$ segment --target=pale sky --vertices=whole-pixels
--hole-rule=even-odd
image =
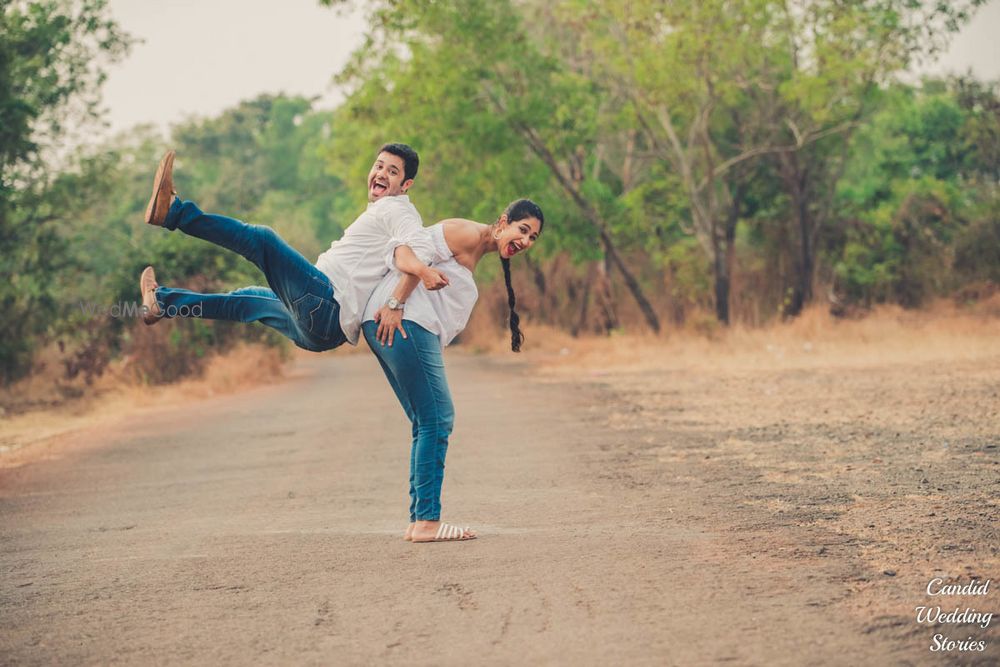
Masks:
[[[126,31],[143,40],[125,61],[110,69],[103,96],[112,133],[143,123],[153,123],[163,128],[191,116],[210,116],[262,92],[323,96],[320,106],[333,107],[342,95],[331,87],[331,79],[361,42],[365,22],[361,12],[344,12],[321,7],[316,0],[124,0],[110,0],[111,11]],[[938,63],[924,69],[935,73],[972,70],[979,78],[1000,79],[1000,0],[991,0],[954,40],[951,48]]]
[[[978,10],[972,21],[953,39],[949,49],[937,63],[923,69],[932,73],[963,73],[971,68],[974,74],[981,79],[995,80],[1000,79],[1000,0],[991,0]]]
[[[321,106],[331,107],[342,98],[331,86],[332,76],[342,68],[351,52],[361,44],[365,23],[360,13],[324,8],[315,0],[111,0],[109,7],[124,30],[142,40],[125,60],[110,69],[103,96],[111,133],[142,123],[152,123],[164,128],[193,115],[211,116],[263,92],[324,96]]]

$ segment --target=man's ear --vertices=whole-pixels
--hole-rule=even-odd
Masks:
[[[414,181],[414,179],[410,178],[412,179],[405,180],[401,185],[401,189],[403,193],[406,193],[409,188],[413,185]]]

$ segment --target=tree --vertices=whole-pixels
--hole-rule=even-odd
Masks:
[[[471,191],[461,186],[471,179],[494,177],[493,187],[507,192],[507,184],[526,183],[514,195],[543,188],[566,201],[560,209],[575,208],[583,223],[555,232],[567,247],[580,249],[582,256],[592,258],[595,246],[621,276],[650,327],[659,331],[659,320],[635,272],[618,249],[611,218],[621,214],[616,195],[602,178],[602,163],[607,160],[605,146],[596,129],[608,121],[605,93],[594,81],[568,70],[558,59],[542,53],[536,35],[512,2],[372,2],[372,24],[368,40],[340,79],[356,86],[346,105],[353,125],[369,128],[351,136],[372,136],[373,125],[383,137],[391,127],[405,132],[449,179],[445,184],[422,182],[427,191]],[[483,200],[493,199],[480,188],[472,190]],[[547,177],[538,178],[539,166]]]
[[[881,107],[870,123],[858,130],[856,145],[837,189],[835,214],[847,221],[832,249],[839,304],[865,304],[890,301],[913,307],[962,283],[997,279],[1000,254],[996,165],[989,159],[997,145],[988,138],[1000,136],[1000,109],[995,86],[974,85],[962,79],[954,81],[927,81],[919,88],[898,85],[886,92]]]
[[[568,0],[562,4],[567,20],[578,25],[603,83],[631,104],[647,146],[679,175],[690,206],[691,230],[713,265],[717,318],[728,324],[736,223],[748,213],[746,197],[762,157],[775,160],[788,197],[792,234],[798,238],[795,287],[790,312],[797,312],[812,296],[816,237],[831,208],[832,188],[842,168],[849,132],[867,115],[875,91],[922,54],[932,53],[980,1],[953,3],[883,0],[846,3],[839,0],[774,1],[770,0],[722,0],[670,2],[610,0],[591,2]]]
[[[52,197],[61,192],[60,203],[73,206],[73,224],[60,227],[60,235],[67,248],[67,260],[56,277],[58,310],[49,321],[49,328],[66,344],[67,366],[86,374],[99,374],[114,355],[127,354],[134,372],[146,382],[168,382],[198,372],[209,355],[242,340],[279,345],[280,337],[262,326],[251,327],[224,322],[182,319],[149,330],[133,318],[96,317],[80,305],[129,303],[137,300],[136,279],[143,266],[153,264],[162,283],[206,292],[220,292],[251,284],[267,284],[258,269],[235,253],[181,234],[169,234],[142,224],[142,212],[149,197],[151,176],[165,145],[163,139],[147,129],[140,128],[99,147],[86,149],[73,161],[79,166],[60,174],[50,187]],[[329,130],[330,112],[315,112],[307,98],[263,95],[236,105],[214,117],[175,126],[168,145],[179,149],[175,184],[181,197],[192,197],[207,210],[229,213],[247,221],[272,226],[298,250],[314,258],[348,224],[334,212],[343,206],[345,191],[339,181],[327,174],[319,147]]]
[[[646,147],[677,174],[688,202],[691,219],[689,228],[711,263],[714,277],[715,307],[719,322],[730,323],[729,306],[737,224],[744,211],[749,175],[746,162],[766,151],[774,134],[768,118],[759,116],[768,107],[755,103],[754,95],[770,93],[762,84],[781,63],[777,57],[787,36],[773,29],[773,8],[769,2],[676,2],[665,5],[655,2],[621,2],[612,0],[596,3],[566,2],[565,13],[584,28],[582,36],[590,50],[596,73],[631,106]]]
[[[786,5],[784,20],[789,25],[792,69],[787,80],[779,83],[781,92],[775,118],[783,126],[786,149],[774,153],[789,202],[789,235],[797,241],[794,265],[796,274],[785,313],[794,316],[813,299],[818,236],[831,219],[838,181],[844,173],[854,132],[880,107],[881,92],[914,63],[936,55],[983,0],[969,0],[945,3],[934,0],[869,0],[847,4],[836,0],[810,0]]]
[[[126,54],[131,41],[109,16],[105,0],[39,0],[0,3],[0,276],[0,305],[4,313],[0,326],[0,376],[7,382],[27,371],[36,338],[44,332],[55,307],[52,277],[65,252],[54,224],[68,213],[53,207],[46,200],[50,173],[43,150],[54,146],[69,125],[95,119],[105,66]]]

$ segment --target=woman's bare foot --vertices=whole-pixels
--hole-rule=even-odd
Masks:
[[[467,527],[463,528],[438,521],[417,521],[411,524],[410,540],[415,543],[450,541],[461,541],[473,539],[477,537],[476,533]]]

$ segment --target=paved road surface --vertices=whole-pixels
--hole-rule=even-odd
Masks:
[[[705,480],[699,496],[668,484],[635,484],[619,466],[623,436],[607,428],[607,396],[599,388],[536,380],[522,367],[455,353],[447,359],[458,419],[449,454],[443,503],[445,518],[476,527],[483,538],[469,543],[414,545],[402,541],[407,505],[408,427],[372,357],[326,354],[302,363],[297,378],[264,388],[128,418],[108,432],[78,434],[63,458],[0,471],[0,663],[31,664],[628,664],[889,664],[876,638],[862,636],[827,605],[839,595],[836,573],[813,566],[757,573],[753,558],[717,558],[731,538],[708,523],[684,518],[711,502],[713,480]]]

